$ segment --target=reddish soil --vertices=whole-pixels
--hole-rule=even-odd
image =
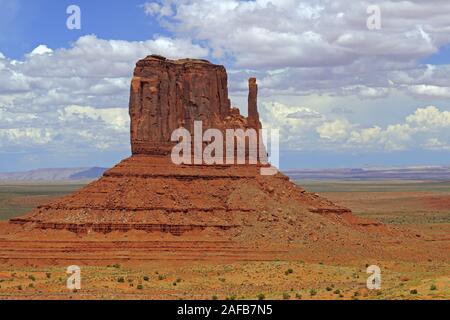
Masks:
[[[302,299],[351,299],[356,298],[379,299],[401,299],[420,298],[449,299],[448,253],[450,249],[450,241],[443,236],[442,230],[434,227],[433,232],[418,229],[366,223],[339,207],[332,213],[324,209],[331,207],[327,200],[298,188],[281,176],[266,178],[284,187],[265,190],[256,178],[247,178],[238,190],[244,198],[251,196],[256,200],[249,204],[234,196],[232,201],[225,201],[239,185],[234,179],[226,180],[228,193],[219,199],[210,199],[216,207],[223,202],[236,204],[250,209],[242,212],[224,211],[238,227],[227,229],[207,226],[213,223],[202,215],[194,216],[205,228],[173,233],[168,229],[156,231],[132,230],[126,231],[96,232],[90,229],[76,228],[82,232],[36,228],[36,223],[14,224],[0,222],[0,298],[18,299],[209,299],[214,295],[222,299],[235,296],[254,300],[260,292],[268,298],[281,299],[288,294],[292,300],[301,295]],[[89,189],[93,198],[98,200],[96,192],[104,184],[117,189],[117,182],[111,183],[106,172],[105,178],[72,195],[30,213],[26,218],[38,216],[45,220],[54,216],[63,217],[67,209],[64,204],[76,205]],[[383,269],[383,290],[375,292],[365,290],[365,265],[376,264]],[[65,288],[65,269],[72,264],[82,266],[83,290],[73,294]],[[130,164],[143,166],[147,158],[127,160],[111,172],[123,171],[125,166],[130,173]],[[122,177],[123,181],[135,181],[120,185],[127,193],[136,195],[143,185],[136,189],[130,186],[140,180]],[[156,179],[147,177],[149,185],[164,187],[152,182]],[[228,221],[217,214],[213,221]],[[420,291],[418,296],[409,294],[412,289]],[[128,204],[127,199],[116,204],[122,206]],[[115,212],[112,204],[106,212]],[[365,200],[356,200],[362,207]],[[293,275],[284,274],[292,268]],[[177,212],[168,212],[169,218]],[[434,285],[438,290],[429,290]],[[201,189],[207,195],[207,189]],[[312,296],[312,290],[318,294]]]

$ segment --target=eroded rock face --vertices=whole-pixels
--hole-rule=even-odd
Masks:
[[[315,233],[318,229],[322,234],[325,227],[334,228],[333,223],[327,223],[324,217],[345,223],[351,212],[317,195],[309,193],[290,182],[287,177],[279,173],[274,176],[261,176],[256,165],[217,166],[213,165],[183,166],[175,165],[166,157],[154,155],[133,155],[106,172],[101,179],[90,184],[75,193],[40,206],[24,217],[10,220],[12,224],[41,229],[66,230],[82,234],[93,232],[108,233],[118,231],[122,232],[133,231],[160,232],[180,236],[188,232],[201,232],[205,231],[232,236],[250,237],[278,227],[283,231],[279,235],[274,234],[275,239],[284,235],[305,236],[310,231]],[[306,224],[302,221],[307,221],[308,232],[298,232]]]
[[[334,222],[327,222],[322,216],[346,223],[350,211],[316,195],[311,194],[293,184],[281,173],[271,176],[260,176],[260,163],[237,165],[175,165],[168,156],[175,142],[170,142],[173,130],[183,127],[194,133],[194,121],[203,120],[203,129],[261,129],[257,107],[257,84],[254,78],[249,79],[249,118],[241,116],[239,110],[231,107],[228,96],[226,68],[201,60],[168,60],[159,56],[150,56],[138,62],[132,79],[130,104],[132,157],[123,161],[105,173],[102,178],[73,194],[37,208],[21,219],[12,219],[10,223],[43,229],[68,230],[77,233],[127,231],[167,232],[179,236],[187,232],[209,231],[222,235],[240,237],[244,242],[258,234],[265,238],[264,233],[278,226],[280,234],[274,233],[274,239],[281,239],[280,235],[298,234],[299,228],[309,228],[305,234],[326,226],[333,230]]]
[[[203,129],[214,128],[221,128],[231,112],[231,105],[228,97],[227,74],[224,67],[212,64],[205,60],[193,60],[189,59],[177,60],[171,60],[158,56],[149,56],[137,63],[131,85],[130,109],[131,123],[131,141],[133,154],[168,154],[173,146],[170,140],[172,132],[178,128],[183,127],[192,132],[194,121],[203,121]]]
[[[249,86],[248,107],[248,121],[250,125],[258,129],[261,129],[261,124],[259,119],[259,115],[257,107],[257,103],[258,87],[256,78],[250,78],[249,81]]]

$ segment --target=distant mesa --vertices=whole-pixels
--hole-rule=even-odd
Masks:
[[[53,168],[39,169],[21,172],[0,173],[0,182],[36,182],[81,181],[87,181],[99,178],[108,168],[92,167],[90,168]]]
[[[93,167],[79,172],[73,173],[75,174],[70,175],[69,180],[86,180],[95,179],[102,175],[108,169],[104,168],[97,167]]]
[[[292,179],[299,180],[311,179],[318,180],[334,179],[349,180],[366,180],[370,181],[379,180],[421,180],[444,181],[450,180],[450,167],[443,167],[437,166],[435,167],[415,167],[379,168],[353,168],[331,169],[320,169],[298,170],[289,170],[284,172]]]
[[[370,181],[377,180],[391,180],[395,179],[406,180],[422,180],[443,181],[450,180],[450,167],[444,167],[437,166],[433,167],[409,167],[387,168],[365,168],[319,169],[294,169],[283,171],[291,180],[331,180],[335,179],[340,180],[366,180]],[[66,181],[71,182],[94,180],[100,178],[108,168],[92,167],[90,168],[54,168],[40,169],[21,172],[0,173],[0,182],[62,182]]]

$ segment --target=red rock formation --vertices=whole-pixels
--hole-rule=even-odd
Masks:
[[[222,128],[226,118],[230,115],[231,109],[227,86],[227,74],[224,67],[212,64],[205,60],[198,60],[186,59],[173,61],[159,56],[152,55],[138,62],[132,79],[130,101],[131,133],[132,154],[168,154],[174,145],[170,140],[172,132],[178,128],[183,127],[193,133],[193,122],[202,120],[204,130],[211,128]]]
[[[254,127],[259,129],[261,128],[261,124],[259,119],[259,115],[257,107],[257,103],[258,87],[256,80],[256,78],[250,78],[249,81],[249,86],[248,107],[248,122]]]
[[[74,194],[40,207],[20,219],[12,219],[11,223],[43,229],[65,229],[76,233],[142,230],[149,232],[160,231],[180,235],[188,231],[214,230],[218,232],[229,232],[229,235],[246,237],[250,234],[260,234],[277,226],[290,238],[295,237],[299,228],[321,229],[326,223],[322,215],[336,218],[350,214],[349,210],[337,206],[325,199],[309,193],[292,183],[281,173],[274,176],[260,176],[259,165],[174,165],[168,155],[174,145],[170,142],[172,131],[182,126],[193,132],[194,120],[203,120],[203,128],[261,128],[257,107],[257,91],[256,78],[249,79],[249,119],[242,117],[237,109],[231,108],[227,88],[227,75],[224,67],[212,64],[203,60],[170,60],[157,56],[150,56],[137,63],[131,85],[130,111],[132,156],[105,173],[102,178]],[[274,234],[275,239],[282,239],[281,235]],[[329,222],[330,231],[334,226],[334,222]]]

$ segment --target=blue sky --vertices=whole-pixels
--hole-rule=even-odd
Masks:
[[[19,59],[42,43],[46,43],[49,47],[54,48],[68,47],[70,43],[76,41],[80,36],[88,34],[96,34],[99,38],[108,39],[139,40],[147,40],[157,34],[168,35],[167,31],[160,27],[156,21],[147,17],[141,5],[146,1],[138,0],[117,1],[101,0],[88,1],[54,0],[23,1],[13,0],[0,1],[3,8],[5,2],[7,7],[15,8],[9,12],[5,10],[1,15],[13,16],[13,20],[7,25],[1,24],[3,35],[0,39],[2,53],[11,58]],[[65,27],[68,16],[66,12],[67,7],[73,4],[78,5],[82,10],[82,30],[69,30]]]
[[[430,56],[424,59],[422,62],[426,64],[432,64],[436,65],[445,64],[449,64],[450,62],[450,45],[446,45],[442,47],[441,47],[437,53]]]
[[[135,62],[146,55],[156,53],[172,58],[191,57],[206,58],[216,63],[225,64],[228,70],[230,94],[234,105],[246,112],[246,79],[257,75],[260,87],[259,107],[264,127],[280,129],[282,155],[281,168],[441,165],[450,165],[450,28],[450,3],[444,0],[399,2],[395,1],[380,1],[382,25],[381,30],[369,30],[366,26],[366,7],[374,1],[335,1],[331,7],[327,1],[265,0],[240,1],[236,0],[128,1],[0,0],[0,155],[0,171],[14,171],[46,167],[111,166],[130,154],[127,110],[130,78]],[[66,8],[73,3],[81,8],[81,30],[67,30],[66,25]]]

